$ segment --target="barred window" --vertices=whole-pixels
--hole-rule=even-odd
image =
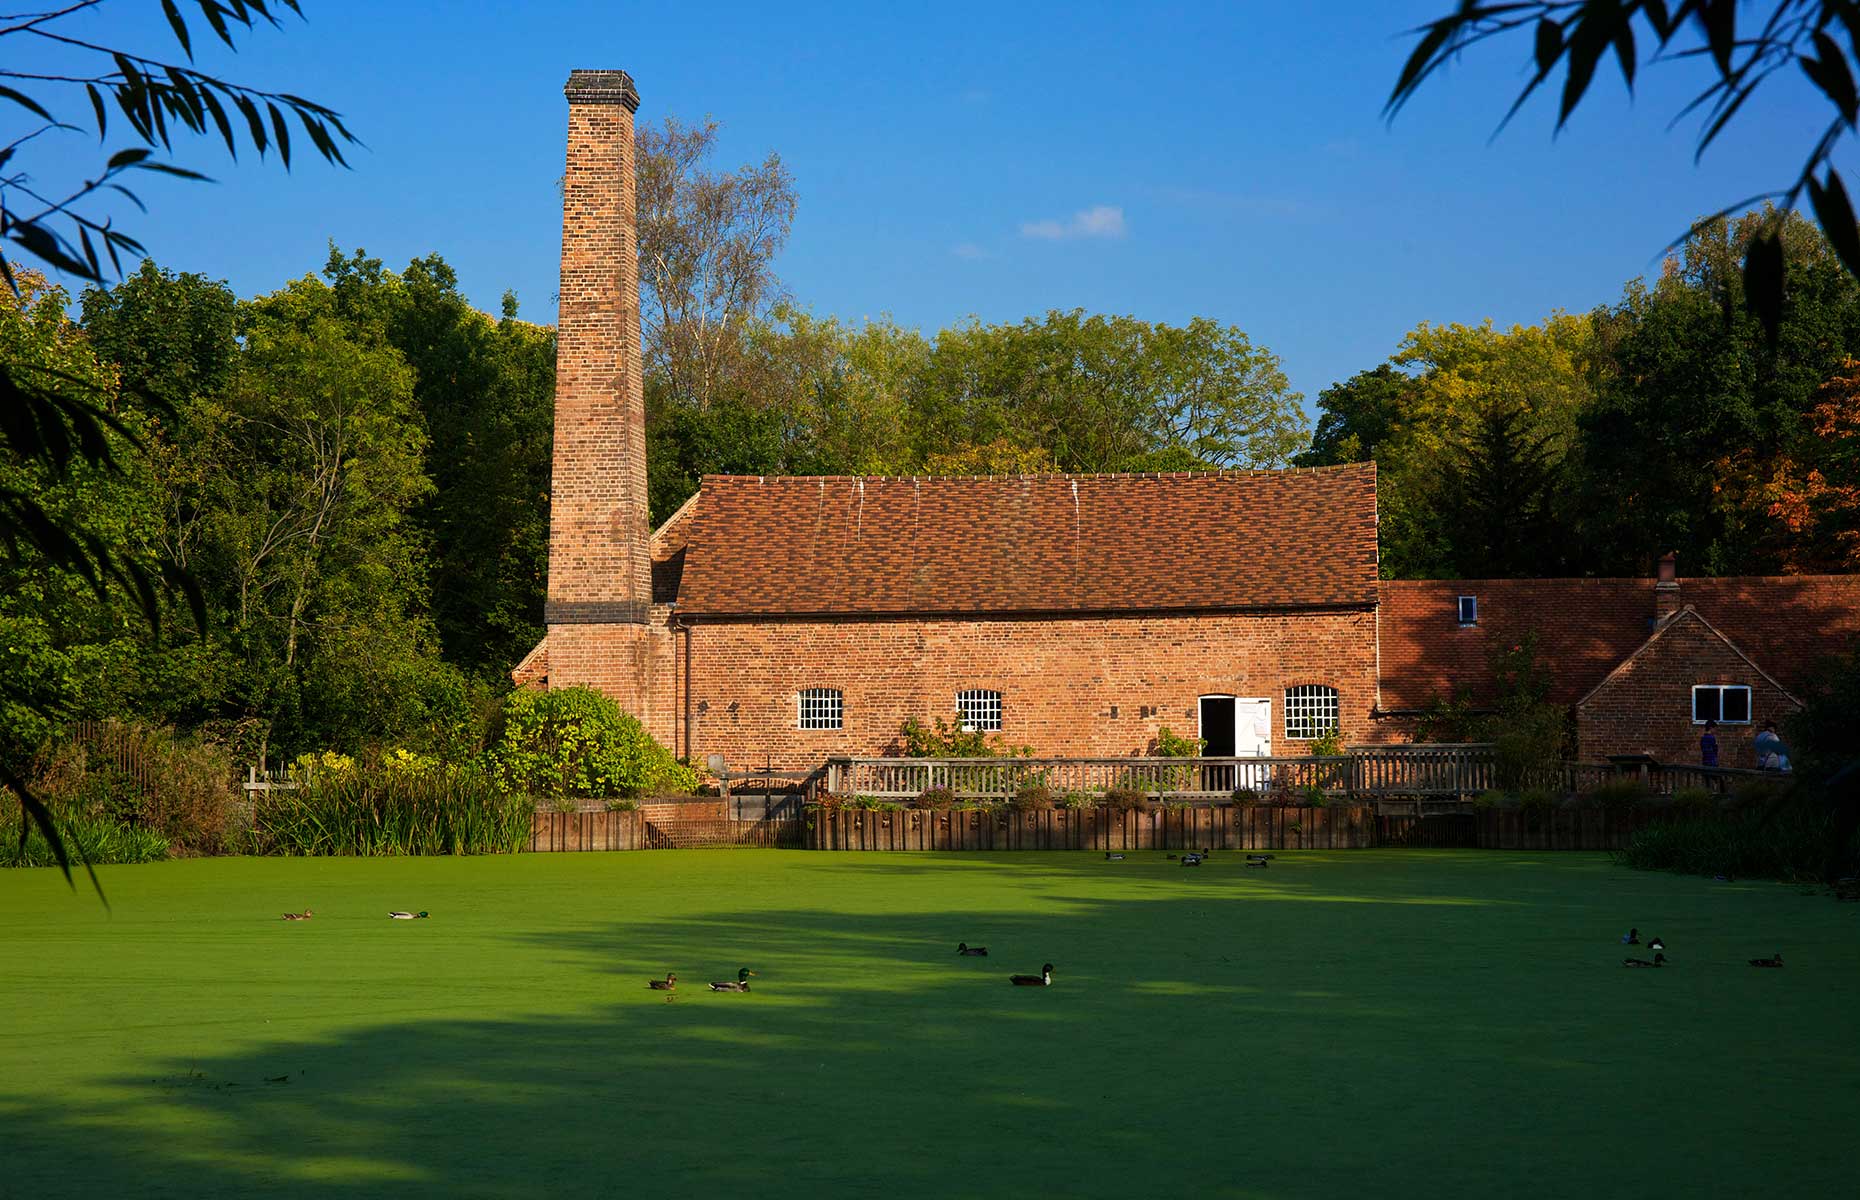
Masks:
[[[816,688],[801,691],[798,698],[799,728],[806,730],[841,729],[843,720],[843,693],[840,689]]]
[[[1339,703],[1337,689],[1319,685],[1301,685],[1286,688],[1284,708],[1285,735],[1288,739],[1309,740],[1337,731],[1339,724]]]
[[[999,731],[1002,727],[1002,695],[999,691],[983,690],[963,690],[956,695],[956,706],[961,726],[966,731]]]

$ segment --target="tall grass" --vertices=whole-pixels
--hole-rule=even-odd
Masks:
[[[1793,806],[1769,812],[1747,810],[1706,816],[1675,814],[1672,819],[1651,824],[1635,832],[1624,849],[1615,852],[1616,860],[1634,868],[1698,874],[1804,881],[1819,879],[1827,864],[1832,817],[1825,809]],[[1851,843],[1846,849],[1848,870],[1860,855],[1860,846]]]
[[[168,839],[158,831],[54,807],[54,813],[68,852],[74,863],[80,859],[95,865],[115,863],[146,863],[168,858],[170,847]],[[10,793],[0,792],[0,866],[30,867],[58,866],[58,860],[36,826],[31,827],[23,845],[13,831],[19,828],[18,802]]]
[[[378,768],[316,774],[299,790],[274,789],[261,795],[254,814],[254,848],[261,854],[377,856],[516,853],[530,840],[535,803],[530,797],[505,795],[485,773],[472,768],[438,767],[416,773]]]

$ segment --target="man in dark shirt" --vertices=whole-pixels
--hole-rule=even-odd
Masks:
[[[1717,725],[1716,721],[1708,720],[1705,724],[1704,731],[1700,740],[1701,764],[1706,767],[1716,767],[1718,763],[1718,746],[1715,732]]]

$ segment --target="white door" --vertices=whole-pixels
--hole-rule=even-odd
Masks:
[[[1236,722],[1235,741],[1235,755],[1242,757],[1266,757],[1271,755],[1272,733],[1272,707],[1270,698],[1239,698],[1234,701]]]

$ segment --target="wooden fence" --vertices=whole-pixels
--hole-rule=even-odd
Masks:
[[[816,810],[809,814],[806,846],[818,850],[1089,850],[1093,851],[1335,849],[1358,848],[1378,845],[1375,816],[1368,806],[1289,807],[1228,805],[1120,813],[1098,808],[1014,812],[1009,810]]]
[[[528,849],[541,852],[733,847],[800,848],[804,839],[803,812],[798,797],[791,802],[762,806],[760,811],[719,799],[641,805],[637,810],[608,811],[536,812]]]

